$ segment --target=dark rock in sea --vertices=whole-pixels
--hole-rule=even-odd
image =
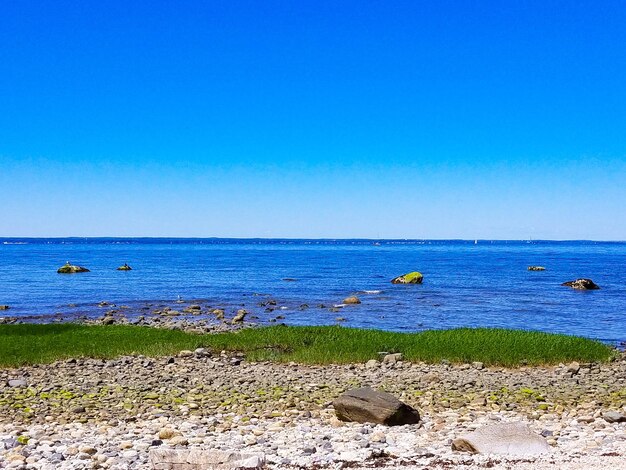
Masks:
[[[529,271],[545,271],[546,268],[541,266],[530,266],[526,269]]]
[[[282,280],[286,282],[296,282],[297,280],[298,279],[290,278],[283,278]]]
[[[10,310],[10,306],[8,305],[0,305],[0,311]]]
[[[129,266],[129,265],[125,263],[125,264],[117,268],[118,271],[129,271],[133,269]]]
[[[421,284],[423,280],[423,275],[418,272],[412,272],[401,276],[399,276],[391,280],[391,283],[396,284]]]
[[[356,296],[349,296],[342,301],[342,303],[347,304],[361,304],[361,303],[360,299]]]
[[[581,279],[577,279],[573,281],[569,281],[560,285],[564,286],[568,286],[574,289],[583,290],[596,290],[601,288],[590,279],[586,279],[582,278]]]
[[[338,418],[343,421],[351,421],[363,423],[374,423],[392,426],[397,425],[414,424],[420,422],[420,416],[418,411],[410,406],[400,401],[395,397],[389,393],[377,391],[368,387],[348,390],[333,401],[333,407]]]
[[[66,264],[57,270],[57,273],[61,273],[65,274],[69,273],[73,273],[90,272],[90,270],[86,268],[79,266],[71,265],[68,261]]]

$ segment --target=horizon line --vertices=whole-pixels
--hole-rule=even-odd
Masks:
[[[542,238],[532,239],[484,238],[379,238],[345,237],[321,237],[317,238],[299,237],[242,237],[206,236],[0,236],[0,240],[23,239],[35,240],[52,239],[80,239],[84,240],[107,239],[115,240],[132,239],[147,239],[151,240],[166,239],[191,240],[279,240],[298,241],[302,240],[309,241],[392,241],[490,241],[515,242],[599,242],[622,243],[626,242],[626,239],[619,240],[615,239],[558,239]]]

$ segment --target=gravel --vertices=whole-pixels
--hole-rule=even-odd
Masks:
[[[265,454],[268,468],[451,468],[626,468],[626,423],[610,419],[626,413],[626,357],[604,364],[564,364],[554,367],[504,369],[475,364],[456,365],[397,362],[323,366],[247,362],[243,356],[202,350],[171,357],[155,358],[136,356],[110,360],[76,359],[46,365],[0,370],[0,468],[15,469],[147,469],[149,449],[160,447],[213,449]],[[504,456],[472,455],[451,450],[451,440],[485,424],[520,421],[547,439],[553,451],[549,456],[517,459]],[[330,402],[344,390],[365,385],[389,392],[419,410],[423,420],[418,424],[393,427],[341,422],[336,418]],[[26,386],[9,386],[13,380],[25,381]]]

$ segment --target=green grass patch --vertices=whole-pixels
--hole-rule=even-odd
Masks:
[[[201,336],[188,334],[183,332],[152,328],[117,325],[107,326],[92,326],[73,324],[20,324],[16,325],[0,325],[0,366],[6,367],[26,364],[47,363],[57,360],[79,357],[110,358],[124,355],[139,354],[154,356],[174,354],[184,349],[194,349],[203,341]]]
[[[71,324],[48,325],[0,325],[0,366],[18,366],[23,364],[44,363],[75,357],[111,358],[122,355],[139,354],[150,356],[170,355],[184,349],[207,347],[218,351],[223,350],[244,352],[248,360],[257,361],[295,362],[310,364],[350,363],[379,358],[379,352],[401,352],[406,360],[436,363],[445,360],[455,363],[482,362],[486,365],[508,366],[553,364],[572,361],[589,362],[609,360],[615,351],[601,342],[572,336],[504,329],[469,329],[436,330],[417,333],[396,333],[377,330],[354,329],[337,326],[309,327],[295,327],[277,326],[206,335],[199,335],[169,330],[131,326],[91,326]]]

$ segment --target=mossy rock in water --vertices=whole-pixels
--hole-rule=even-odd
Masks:
[[[68,262],[57,270],[57,273],[61,273],[65,274],[69,273],[73,273],[90,272],[90,270],[86,268],[79,266],[72,265]]]
[[[133,269],[129,266],[129,265],[125,263],[125,264],[117,268],[118,271],[129,271]]]
[[[526,269],[528,269],[528,271],[545,271],[546,268],[541,266],[530,266]]]
[[[423,275],[419,272],[412,272],[401,276],[399,276],[391,280],[391,283],[396,284],[421,284],[423,280]]]

